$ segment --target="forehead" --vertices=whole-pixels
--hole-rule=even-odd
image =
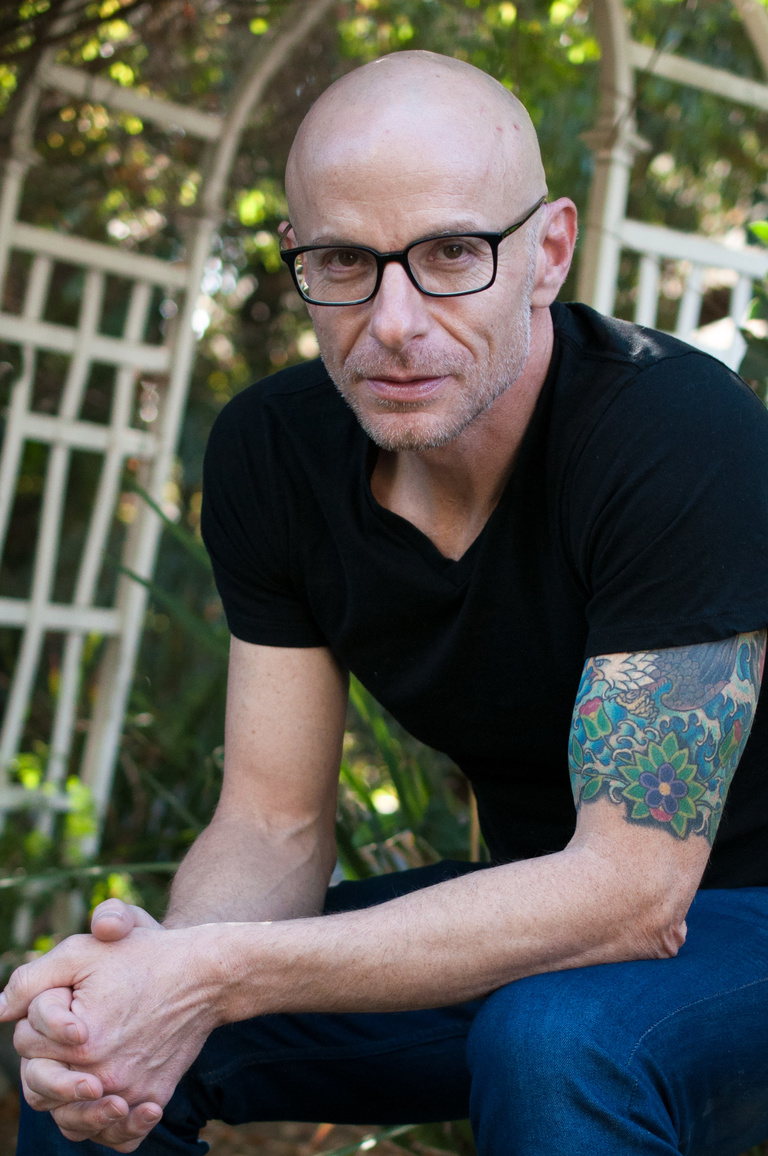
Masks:
[[[503,126],[491,122],[473,126],[451,124],[446,117],[430,117],[428,122],[380,123],[355,132],[330,131],[316,136],[302,156],[289,192],[291,218],[301,244],[330,240],[356,241],[387,249],[404,245],[417,237],[449,229],[497,229],[505,226],[525,199],[524,180],[510,157]]]

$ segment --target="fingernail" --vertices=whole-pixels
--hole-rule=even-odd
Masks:
[[[162,1113],[156,1109],[147,1109],[144,1114],[145,1121],[148,1123],[153,1124],[161,1119]]]
[[[76,1087],[77,1096],[81,1099],[94,1099],[93,1092],[87,1081],[80,1081]]]
[[[120,1119],[124,1116],[124,1112],[119,1108],[112,1104],[108,1104],[105,1108],[105,1116],[109,1119],[115,1121]]]
[[[6,996],[3,991],[0,995],[0,1016],[6,1012],[8,1005],[8,1001]]]
[[[81,1035],[79,1027],[74,1024],[68,1024],[64,1033],[67,1040],[72,1043],[79,1044],[81,1041]]]

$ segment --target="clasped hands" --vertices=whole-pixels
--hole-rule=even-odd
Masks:
[[[90,935],[73,935],[44,956],[15,970],[0,1000],[0,1021],[18,1020],[13,1043],[22,1058],[21,1073],[25,1099],[35,1110],[50,1110],[63,1135],[70,1140],[91,1139],[122,1152],[132,1152],[157,1123],[180,1078],[198,1054],[210,1031],[219,1024],[199,963],[200,932],[205,940],[206,927],[166,930],[141,908],[110,899],[94,910]]]

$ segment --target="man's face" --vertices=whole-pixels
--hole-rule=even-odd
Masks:
[[[457,437],[517,379],[528,357],[530,336],[530,300],[535,278],[537,216],[499,245],[497,280],[488,290],[469,296],[439,299],[421,294],[396,262],[386,266],[378,293],[372,301],[357,306],[309,307],[325,366],[367,433],[382,449],[397,451],[439,448]],[[353,153],[313,167],[312,179],[293,216],[299,244],[360,244],[385,252],[402,249],[413,240],[443,232],[501,231],[530,207],[524,193],[509,197],[502,191],[510,187],[509,177],[492,157],[467,155],[465,147],[446,145],[424,151],[400,150],[394,164],[392,150],[369,149],[356,163]]]

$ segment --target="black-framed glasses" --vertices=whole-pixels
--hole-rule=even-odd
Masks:
[[[495,282],[500,242],[522,227],[547,200],[544,195],[519,219],[502,232],[473,232],[432,236],[413,242],[400,251],[382,253],[369,247],[350,245],[321,246],[315,245],[284,249],[280,255],[291,271],[297,290],[306,302],[317,305],[357,305],[372,299],[378,291],[386,264],[394,261],[401,265],[416,288],[429,297],[449,297],[473,294],[487,289]]]

